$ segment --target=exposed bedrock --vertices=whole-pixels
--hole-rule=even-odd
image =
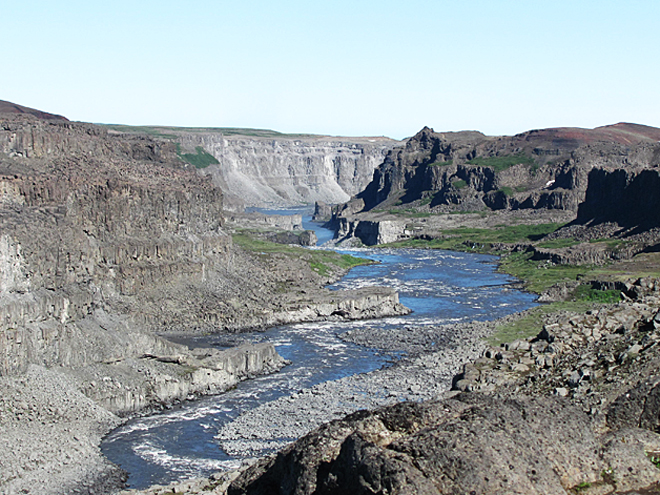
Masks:
[[[623,169],[609,170],[598,168],[593,169],[589,174],[589,179],[584,202],[580,204],[576,224],[612,222],[626,228],[639,227],[644,230],[660,226],[660,170],[656,168],[641,170],[631,170]],[[655,158],[656,165],[660,165],[660,150]]]
[[[81,368],[61,368],[60,372],[68,376],[85,395],[115,414],[122,415],[187,399],[194,395],[203,395],[222,392],[248,378],[277,371],[287,363],[277,353],[272,344],[250,344],[228,349],[198,348],[191,352],[184,346],[171,345],[157,353],[145,353],[140,356],[112,363],[99,363]]]
[[[266,138],[242,136],[224,136],[219,133],[181,133],[180,137],[183,147],[193,149],[200,145],[221,163],[201,169],[202,173],[210,175],[215,183],[223,190],[228,208],[236,206],[284,206],[300,204],[313,204],[316,200],[331,203],[344,202],[362,190],[371,179],[375,168],[382,162],[387,152],[400,142],[383,137],[367,138],[334,137],[322,136]]]
[[[555,494],[564,495],[577,487],[603,486],[603,493],[647,486],[660,480],[660,471],[646,459],[645,451],[660,447],[658,435],[635,428],[601,436],[583,411],[559,397],[502,399],[474,393],[459,395],[451,399],[421,403],[406,403],[369,412],[361,411],[321,427],[271,458],[264,459],[239,476],[229,488],[227,494],[300,494],[381,493],[404,494],[472,493],[477,494],[500,493]],[[606,476],[616,468],[616,482]]]
[[[331,320],[357,320],[409,314],[410,310],[400,303],[398,294],[395,290],[385,287],[366,287],[354,290],[330,291],[313,294],[307,294],[304,298],[292,299],[285,305],[285,309],[269,308],[255,308],[248,314],[243,315],[233,326],[231,321],[225,323],[225,330],[236,330],[248,328],[261,329],[273,326],[292,323]],[[283,302],[287,299],[283,295]]]
[[[355,238],[360,239],[361,242],[367,245],[383,244],[393,242],[410,235],[411,231],[408,230],[406,221],[397,221],[391,220],[381,221],[359,220],[351,220],[344,218],[340,218],[337,227],[336,240],[341,241],[346,239]]]
[[[42,120],[22,113],[0,121],[0,390],[0,424],[2,434],[0,493],[64,493],[69,491],[107,493],[121,480],[117,470],[102,459],[98,447],[101,436],[119,421],[115,414],[128,414],[144,408],[157,407],[195,395],[223,391],[249,376],[275,371],[285,364],[272,345],[249,346],[223,351],[208,349],[194,352],[155,335],[166,321],[180,331],[209,326],[209,313],[217,314],[219,302],[262,287],[271,277],[233,247],[231,237],[223,231],[222,192],[207,179],[183,167],[174,145],[145,138],[110,135],[101,127],[62,120]],[[250,267],[259,272],[256,279],[236,285]],[[266,293],[252,304],[266,300]]]
[[[442,134],[426,127],[401,146],[392,149],[375,171],[371,182],[349,201],[333,208],[331,223],[344,238],[348,232],[368,245],[379,236],[371,234],[376,228],[363,222],[375,221],[375,217],[387,212],[429,215],[483,211],[556,211],[575,216],[580,206],[580,219],[613,221],[626,225],[655,226],[658,222],[653,216],[658,207],[654,186],[658,180],[656,168],[660,165],[660,147],[656,138],[660,133],[656,128],[626,124],[618,124],[596,129],[574,129],[566,128],[531,131],[514,136],[491,137],[472,131]],[[399,238],[407,236],[400,231]]]

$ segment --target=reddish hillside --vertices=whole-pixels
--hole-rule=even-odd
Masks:
[[[65,117],[58,115],[52,114],[20,105],[5,101],[0,100],[0,114],[27,114],[35,116],[42,119],[51,120],[59,120],[68,121]]]
[[[620,123],[612,125],[598,127],[593,129],[565,127],[532,130],[520,134],[514,137],[530,142],[549,144],[562,147],[571,147],[576,148],[582,145],[603,142],[615,143],[623,145],[632,145],[647,142],[655,142],[660,141],[660,129],[653,127],[638,124],[626,123]]]

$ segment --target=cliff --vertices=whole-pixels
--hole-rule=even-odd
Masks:
[[[269,207],[280,207],[312,203],[319,201],[333,204],[344,202],[362,190],[371,181],[374,169],[381,164],[387,153],[400,142],[384,137],[341,137],[285,134],[264,130],[223,128],[211,129],[199,128],[110,126],[111,131],[131,135],[149,134],[159,140],[177,144],[182,155],[208,154],[209,159],[203,163],[196,163],[201,174],[210,176],[214,184],[222,190],[225,196],[225,207],[230,210],[240,210],[246,206]]]
[[[576,224],[594,224],[612,222],[624,228],[636,228],[642,230],[660,227],[660,170],[656,167],[660,166],[660,146],[653,157],[654,168],[638,170],[622,169],[609,170],[600,168],[593,169],[589,174],[587,188],[584,202],[579,205]]]
[[[397,142],[386,138],[343,138],[317,137],[272,139],[235,136],[224,136],[220,134],[192,135],[182,136],[182,144],[190,146],[202,146],[218,160],[219,164],[203,169],[202,173],[210,175],[214,183],[224,191],[230,203],[242,204],[246,206],[283,206],[301,204],[313,204],[316,200],[334,204],[345,201],[362,190],[371,179],[374,170],[383,160],[386,154]]]
[[[612,222],[627,226],[644,224],[645,229],[655,223],[655,170],[660,164],[660,129],[632,124],[617,124],[594,129],[559,128],[531,131],[514,136],[492,137],[473,131],[440,134],[426,127],[399,148],[394,148],[375,171],[373,179],[365,189],[347,202],[333,208],[330,223],[337,231],[337,238],[344,242],[356,239],[365,244],[391,242],[421,235],[435,235],[443,229],[459,226],[484,227],[483,217],[502,217],[495,224],[509,223],[512,211],[518,223],[569,222],[578,217],[577,223]],[[462,223],[448,221],[447,213],[462,213]]]
[[[167,405],[201,394],[220,392],[255,374],[274,372],[286,363],[269,343],[221,351],[212,349],[190,350],[161,336],[170,333],[242,331],[281,323],[325,319],[366,318],[407,312],[392,289],[332,292],[322,287],[349,268],[339,254],[291,250],[271,255],[236,246],[226,230],[223,193],[212,181],[196,172],[180,143],[164,138],[119,133],[102,126],[72,122],[15,105],[0,118],[0,386],[12,393],[0,397],[0,420],[5,448],[0,455],[0,491],[11,493],[60,493],[90,483],[117,485],[122,473],[102,459],[98,447],[101,435],[119,422],[118,416]],[[48,425],[47,443],[32,441],[45,436],[40,425]],[[81,433],[72,439],[71,428]],[[78,418],[77,408],[87,411]]]
[[[587,175],[592,168],[645,167],[657,162],[659,129],[632,124],[618,124],[596,129],[581,129],[563,128],[532,131],[509,137],[489,137],[477,132],[437,133],[427,127],[423,129],[402,147],[392,150],[374,174],[374,179],[356,198],[364,202],[363,211],[400,205],[408,205],[442,211],[460,210],[539,209],[558,209],[576,211],[578,204],[583,201],[588,181]]]

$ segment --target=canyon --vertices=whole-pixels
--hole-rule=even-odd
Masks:
[[[373,318],[407,313],[393,288],[330,291],[324,287],[363,261],[338,253],[290,246],[313,243],[295,220],[269,219],[241,211],[247,206],[291,206],[317,202],[318,218],[325,216],[346,245],[460,239],[460,249],[488,250],[533,264],[537,273],[569,266],[588,272],[542,289],[543,301],[573,302],[578,289],[614,291],[621,300],[579,313],[564,309],[541,316],[543,330],[473,355],[501,322],[451,326],[451,335],[472,335],[470,359],[453,381],[454,388],[423,403],[408,402],[374,411],[362,411],[323,426],[274,455],[236,471],[189,485],[187,493],[372,493],[588,493],[657,493],[660,479],[654,455],[660,458],[657,421],[658,282],[660,138],[660,129],[630,123],[591,129],[557,128],[491,138],[478,132],[437,133],[427,127],[403,143],[385,138],[335,138],[255,130],[104,126],[78,122],[7,102],[0,102],[0,407],[0,489],[5,493],[112,493],[121,487],[124,474],[99,453],[99,439],[129,416],[165,408],[201,395],[221,392],[257,374],[275,372],[287,364],[270,344],[247,344],[229,349],[189,348],[168,339],[176,336],[242,332],[290,322]],[[427,381],[447,360],[422,344],[394,370]],[[461,240],[465,230],[497,232],[512,227],[554,224],[552,231],[514,241]],[[380,341],[364,329],[344,338],[366,345],[409,353],[418,328],[407,341],[397,334]]]
[[[271,208],[305,204],[312,205],[317,201],[335,204],[347,201],[352,196],[358,193],[371,181],[374,169],[382,162],[388,152],[402,142],[384,137],[342,137],[296,134],[284,134],[269,130],[220,128],[216,129],[193,128],[109,126],[111,132],[134,134],[149,132],[154,138],[176,143],[183,156],[207,156],[209,160],[199,167],[200,174],[210,176],[214,184],[224,191],[225,209],[241,211],[246,206]]]
[[[0,420],[3,425],[0,484],[4,493],[62,493],[83,488],[109,490],[121,484],[122,472],[102,457],[98,446],[102,435],[130,415],[165,407],[197,395],[221,392],[248,377],[277,370],[286,364],[270,344],[243,347],[222,351],[206,349],[192,351],[163,337],[167,334],[242,331],[290,321],[363,318],[407,312],[391,289],[332,292],[322,288],[352,267],[339,254],[322,255],[290,253],[268,256],[235,245],[225,225],[224,192],[181,160],[177,144],[148,137],[119,135],[100,126],[76,122],[17,105],[3,103],[0,124],[0,308],[0,380],[3,390],[15,391],[0,398]],[[51,441],[39,443],[47,427]]]

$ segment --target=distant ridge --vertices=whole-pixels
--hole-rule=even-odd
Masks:
[[[542,141],[557,144],[563,143],[566,145],[572,143],[576,147],[582,144],[589,144],[597,142],[611,142],[626,145],[632,145],[644,142],[655,142],[660,141],[660,128],[631,123],[621,123],[603,126],[592,129],[569,127],[563,127],[532,130],[513,136],[528,141]]]
[[[46,120],[57,120],[68,121],[68,119],[62,116],[49,113],[2,100],[0,100],[0,114],[28,114]]]

